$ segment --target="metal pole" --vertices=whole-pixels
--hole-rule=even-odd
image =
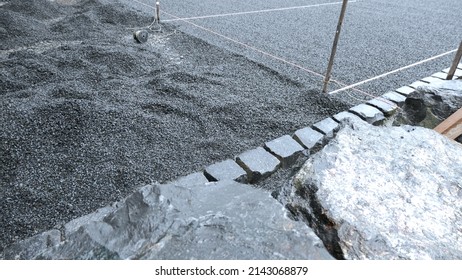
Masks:
[[[338,43],[343,22],[345,14],[348,1],[349,0],[343,0],[343,2],[339,19],[335,36],[332,49],[326,74],[324,81],[323,91],[321,92],[326,93],[328,84],[331,77],[331,73]]]
[[[453,77],[458,65],[461,60],[462,56],[462,40],[460,44],[460,45],[454,59],[451,67],[448,73],[446,80],[452,80]]]

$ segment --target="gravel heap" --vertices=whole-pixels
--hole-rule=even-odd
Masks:
[[[0,215],[0,250],[13,242],[54,227],[125,197],[135,189],[151,182],[163,182],[200,170],[208,165],[234,156],[248,149],[259,146],[264,142],[294,131],[345,109],[347,105],[329,98],[262,65],[184,34],[167,25],[154,25],[149,28],[149,41],[144,44],[135,43],[132,32],[153,23],[151,19],[114,1],[110,3],[96,0],[10,0],[0,2],[0,204],[2,208]]]

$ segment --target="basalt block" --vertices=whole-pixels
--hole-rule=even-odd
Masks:
[[[271,141],[265,143],[265,148],[274,155],[281,161],[282,167],[287,167],[291,165],[296,161],[299,156],[301,156],[304,149],[298,142],[288,135],[283,136],[278,138]]]
[[[248,178],[249,183],[255,183],[261,180],[266,178],[275,172],[280,166],[280,161],[274,156],[263,148],[259,146],[258,148],[251,150],[245,152],[236,157],[236,162],[247,172]]]
[[[213,164],[207,167],[204,172],[205,176],[211,181],[229,180],[233,180],[244,183],[247,181],[247,174],[245,170],[237,164],[234,160],[229,159],[227,160]]]
[[[376,108],[369,105],[364,104],[360,104],[350,109],[349,111],[357,115],[369,123],[374,124],[381,124],[385,118],[383,113],[379,110]]]
[[[314,124],[313,123],[313,128],[318,131],[325,135],[326,135],[327,138],[331,138],[333,137],[335,132],[339,127],[339,123],[338,123],[334,120],[331,118],[326,118]]]

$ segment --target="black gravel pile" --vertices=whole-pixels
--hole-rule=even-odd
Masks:
[[[153,20],[120,4],[90,0],[29,0],[10,0],[0,3],[0,206],[0,250],[15,241],[54,227],[127,196],[133,189],[152,182],[163,182],[200,170],[208,165],[234,156],[248,149],[259,146],[264,142],[288,133],[346,109],[345,104],[340,104],[279,74],[271,69],[182,33],[167,25],[150,27],[148,43],[136,44],[132,34],[138,28],[149,26]]]

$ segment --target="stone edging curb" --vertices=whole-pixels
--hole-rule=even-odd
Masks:
[[[334,137],[335,133],[339,128],[339,123],[344,119],[349,118],[365,121],[374,125],[382,125],[385,120],[396,113],[398,109],[403,105],[407,96],[416,90],[420,86],[424,86],[433,82],[445,80],[449,69],[449,67],[411,84],[389,92],[363,103],[318,122],[309,127],[299,129],[291,136],[285,135],[265,143],[260,147],[246,151],[232,159],[228,159],[208,166],[203,171],[184,176],[167,183],[183,186],[201,184],[222,180],[233,180],[243,183],[254,184],[263,180],[270,176],[280,168],[288,168],[293,165],[300,156],[308,156],[318,150]],[[462,64],[460,63],[452,80],[462,78]]]

